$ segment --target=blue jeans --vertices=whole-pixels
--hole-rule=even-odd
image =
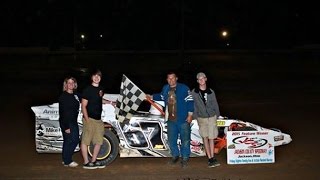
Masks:
[[[181,153],[182,160],[183,159],[187,160],[190,156],[190,142],[191,136],[190,138],[191,132],[191,128],[189,123],[185,122],[182,124],[172,121],[168,120],[167,122],[168,124],[167,128],[169,145],[171,153],[171,154],[173,157],[180,156]],[[179,149],[177,142],[177,141],[179,137],[180,134],[181,145]],[[179,151],[180,148],[180,153]]]
[[[62,155],[62,159],[65,165],[67,165],[71,163],[73,161],[72,158],[73,153],[79,142],[79,129],[78,124],[73,124],[75,125],[70,125],[70,133],[65,133],[63,130],[63,140]]]

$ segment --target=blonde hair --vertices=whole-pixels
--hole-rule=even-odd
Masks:
[[[64,79],[63,85],[63,89],[61,90],[66,91],[67,91],[67,84],[68,80],[71,80],[69,79],[73,80],[74,84],[74,90],[76,90],[78,86],[77,84],[77,80],[73,77],[68,77]]]

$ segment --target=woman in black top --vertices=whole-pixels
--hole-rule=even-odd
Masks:
[[[74,92],[77,88],[77,83],[76,79],[72,77],[69,77],[64,80],[63,85],[63,91],[59,99],[59,119],[60,125],[64,140],[62,150],[62,159],[64,165],[70,167],[74,167],[78,166],[78,163],[74,162],[72,158],[73,153],[79,142],[79,129],[77,121],[78,116],[79,112],[80,101],[79,96]]]

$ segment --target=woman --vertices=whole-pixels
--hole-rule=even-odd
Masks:
[[[69,77],[64,80],[63,85],[63,91],[59,99],[59,119],[60,125],[64,140],[62,150],[62,159],[64,165],[70,167],[74,167],[78,166],[78,163],[74,162],[72,158],[73,153],[79,142],[79,129],[77,121],[78,116],[79,112],[80,101],[79,96],[74,92],[77,88],[77,83],[76,79],[72,77]]]

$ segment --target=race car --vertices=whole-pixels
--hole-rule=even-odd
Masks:
[[[116,118],[114,105],[108,104],[103,104],[102,120],[105,124],[104,142],[98,155],[98,160],[102,161],[107,165],[113,162],[118,156],[123,157],[171,157],[168,143],[167,130],[167,124],[159,109],[163,104],[163,102],[156,102],[158,107],[150,106],[149,111],[137,111],[131,118],[128,124],[122,126]],[[36,151],[39,153],[62,153],[63,138],[59,124],[59,104],[55,103],[50,105],[34,106],[31,108],[35,114],[35,127]],[[227,131],[254,131],[269,132],[268,136],[272,136],[273,141],[271,143],[272,147],[290,143],[292,139],[289,135],[281,132],[280,130],[263,128],[255,124],[234,119],[229,119],[225,117],[219,117],[217,124],[220,130],[219,136],[215,140],[215,153],[218,153],[227,146]],[[194,120],[191,123],[191,144],[190,142],[191,157],[206,156],[204,146],[199,131],[198,121]],[[119,94],[105,94],[103,98],[107,100],[115,102]],[[80,136],[82,132],[82,114],[79,113],[78,118],[79,130]],[[89,156],[92,156],[93,148],[93,144],[88,147]],[[78,146],[75,151],[80,151]],[[176,142],[180,145],[180,139]]]

